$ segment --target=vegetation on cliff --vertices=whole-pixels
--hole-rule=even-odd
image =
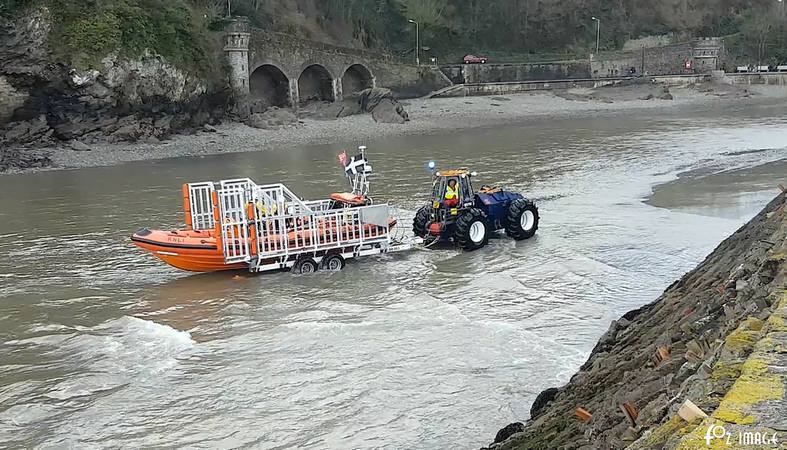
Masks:
[[[365,47],[386,47],[398,53],[412,52],[414,27],[407,19],[419,22],[423,46],[443,60],[454,58],[466,52],[509,54],[584,55],[595,47],[596,16],[601,20],[601,49],[619,49],[626,40],[649,35],[673,34],[677,39],[687,36],[728,36],[728,47],[734,56],[754,62],[787,62],[787,12],[784,3],[773,0],[712,0],[698,3],[685,0],[650,2],[639,0],[574,0],[545,2],[536,0],[0,0],[0,15],[12,14],[33,3],[48,4],[57,18],[61,54],[73,55],[79,63],[88,64],[92,56],[116,48],[133,55],[148,47],[177,61],[202,66],[207,58],[208,30],[221,28],[221,19],[229,13],[250,16],[253,25],[339,45]]]
[[[0,15],[12,14],[33,3],[48,4],[56,14],[59,54],[73,56],[80,64],[89,64],[93,56],[115,48],[135,55],[147,48],[178,61],[203,67],[206,60],[210,28],[218,29],[227,13],[249,16],[254,25],[311,39],[345,46],[385,47],[401,54],[413,51],[414,26],[408,19],[418,21],[423,46],[442,60],[453,59],[466,52],[475,52],[516,55],[537,54],[542,56],[585,55],[595,47],[596,17],[601,21],[601,49],[619,49],[625,41],[642,36],[672,34],[677,39],[688,36],[728,36],[728,49],[738,58],[761,63],[787,61],[787,14],[784,3],[773,0],[712,0],[698,3],[685,0],[650,2],[639,0],[574,0],[545,2],[537,0],[0,0]]]
[[[593,15],[601,20],[601,49],[618,50],[625,41],[642,36],[672,34],[677,39],[688,36],[730,36],[729,45],[734,56],[758,62],[787,60],[787,16],[784,3],[773,0],[712,0],[704,2],[673,0],[654,2],[639,0],[574,0],[545,2],[536,0],[232,0],[233,12],[250,16],[256,25],[343,45],[385,46],[399,53],[412,51],[414,25],[407,21],[411,18],[419,23],[422,44],[443,60],[456,58],[466,52],[497,53],[499,59],[509,54],[519,58],[528,53],[542,56],[585,55],[595,47],[596,25]],[[216,0],[216,9],[226,8],[226,0]]]
[[[115,51],[122,56],[136,58],[148,52],[161,55],[179,67],[209,74],[222,67],[215,51],[217,43],[215,37],[208,32],[211,19],[205,6],[195,2],[184,0],[4,0],[5,4],[0,13],[9,16],[17,14],[37,6],[47,7],[51,14],[52,28],[48,41],[51,53],[57,61],[69,63],[80,69],[99,67],[102,58]]]

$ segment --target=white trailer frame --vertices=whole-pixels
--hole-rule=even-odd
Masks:
[[[283,184],[258,185],[249,178],[241,178],[208,182],[190,183],[187,190],[192,226],[197,231],[213,230],[226,264],[246,263],[251,273],[292,268],[306,259],[312,259],[319,267],[327,257],[337,255],[347,260],[359,257],[412,249],[412,243],[393,237],[394,230],[390,223],[392,209],[388,204],[360,206],[345,205],[330,199],[310,201],[302,200]]]

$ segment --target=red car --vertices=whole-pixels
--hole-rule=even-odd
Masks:
[[[466,64],[482,64],[486,63],[488,59],[487,57],[471,55],[469,54],[463,58],[463,62]]]

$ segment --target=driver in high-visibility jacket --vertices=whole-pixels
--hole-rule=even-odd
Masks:
[[[458,206],[459,196],[459,189],[457,183],[455,179],[450,179],[445,191],[443,205],[450,208]]]

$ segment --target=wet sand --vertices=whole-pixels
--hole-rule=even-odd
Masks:
[[[646,200],[647,204],[680,212],[732,219],[753,215],[765,203],[781,190],[780,185],[787,186],[787,158],[779,160],[766,162],[752,167],[728,168],[717,170],[696,170],[679,174],[676,180],[654,187],[652,195]]]
[[[292,148],[305,145],[344,143],[349,146],[395,136],[444,134],[452,131],[538,121],[569,119],[580,117],[615,117],[638,111],[668,112],[677,108],[708,108],[726,104],[735,105],[754,104],[772,97],[787,98],[787,90],[771,87],[753,87],[758,96],[743,99],[709,95],[690,88],[670,88],[675,100],[646,100],[630,99],[614,102],[598,100],[578,101],[560,97],[550,92],[491,97],[474,97],[435,99],[416,99],[403,102],[412,120],[404,125],[375,123],[370,115],[353,116],[327,121],[303,119],[299,126],[273,130],[256,129],[235,122],[216,127],[218,132],[201,132],[191,135],[179,135],[159,144],[113,144],[93,145],[90,151],[77,151],[64,147],[50,149],[53,166],[50,170],[112,165],[130,161]]]

